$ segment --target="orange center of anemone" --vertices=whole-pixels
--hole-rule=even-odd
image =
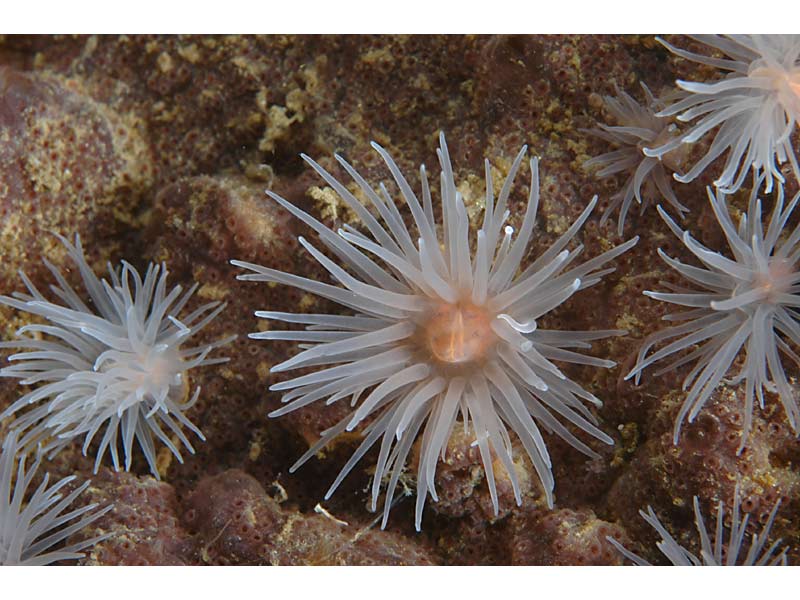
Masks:
[[[785,106],[795,106],[800,98],[800,69],[796,68],[789,70],[776,69],[766,66],[761,66],[752,70],[749,74],[750,77],[756,77],[765,78],[771,80],[771,86],[779,95],[779,101]]]
[[[788,80],[788,86],[796,96],[800,97],[800,81],[798,81],[797,75],[796,75]]]
[[[140,371],[138,379],[138,385],[149,389],[159,389],[167,387],[173,384],[176,373],[179,372],[181,362],[174,352],[161,352],[153,351],[141,358],[142,362],[138,367]]]
[[[482,360],[496,341],[496,336],[490,325],[492,317],[486,309],[469,303],[444,303],[437,306],[422,327],[426,344],[432,355],[441,362],[452,364],[464,364]]]
[[[794,274],[791,263],[784,259],[775,259],[770,262],[769,267],[767,272],[757,274],[753,281],[753,287],[760,289],[764,295],[764,299],[769,302],[774,303],[778,301],[777,295],[787,293],[791,287],[789,280]]]

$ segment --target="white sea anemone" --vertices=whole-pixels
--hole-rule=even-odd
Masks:
[[[658,146],[677,136],[677,128],[672,118],[657,116],[657,112],[664,108],[664,100],[655,98],[647,86],[641,82],[646,99],[645,105],[640,104],[626,92],[618,90],[616,98],[605,95],[604,102],[607,111],[618,124],[613,126],[603,124],[585,131],[614,145],[615,150],[592,158],[583,164],[586,169],[597,169],[596,177],[605,178],[621,173],[629,173],[623,188],[612,197],[600,220],[601,225],[608,219],[613,211],[619,207],[618,232],[622,236],[625,219],[634,197],[640,206],[640,214],[644,212],[654,198],[662,198],[682,216],[689,209],[679,202],[672,188],[670,173],[680,171],[681,149],[677,148],[659,158],[654,158],[644,154],[643,149],[648,146]]]
[[[336,437],[366,421],[365,438],[327,492],[327,498],[378,439],[382,440],[373,482],[371,509],[375,510],[383,478],[390,473],[382,523],[386,524],[395,488],[414,440],[423,430],[417,476],[416,528],[420,527],[423,506],[428,493],[436,500],[434,472],[460,414],[464,430],[472,429],[481,456],[495,512],[499,509],[494,473],[496,456],[508,474],[519,504],[521,496],[508,428],[517,434],[542,483],[547,501],[552,507],[553,480],[550,459],[538,426],[557,434],[588,456],[597,455],[553,416],[557,414],[606,444],[614,442],[596,426],[596,419],[581,401],[601,405],[597,398],[566,377],[552,361],[611,367],[614,362],[586,356],[572,350],[591,347],[589,342],[621,331],[553,331],[538,329],[537,320],[580,290],[593,285],[613,269],[600,267],[636,244],[635,238],[578,266],[572,265],[582,248],[566,249],[595,206],[595,197],[574,224],[545,252],[517,274],[532,237],[539,199],[538,160],[530,160],[531,180],[527,209],[515,240],[513,227],[506,225],[508,201],[514,179],[527,150],[524,146],[517,156],[496,199],[487,159],[486,164],[486,205],[482,225],[473,239],[476,250],[471,258],[470,225],[462,195],[457,189],[444,136],[440,136],[442,222],[440,239],[425,167],[420,168],[422,203],[387,152],[373,142],[395,180],[417,229],[413,238],[384,183],[377,192],[340,156],[335,157],[383,220],[385,226],[342,184],[308,156],[304,158],[362,221],[365,232],[347,225],[335,232],[273,192],[268,195],[317,232],[323,244],[345,267],[338,265],[301,236],[300,243],[344,288],[240,261],[231,262],[253,272],[238,279],[287,284],[334,301],[354,311],[352,315],[301,314],[257,311],[262,318],[306,325],[305,331],[268,331],[251,334],[254,339],[302,341],[303,352],[271,368],[276,373],[304,367],[334,365],[271,386],[270,390],[283,391],[286,405],[270,414],[275,417],[327,398],[327,405],[349,397],[353,412],[329,429],[291,468],[296,469]]]
[[[49,487],[49,475],[45,474],[43,480],[34,491],[30,491],[31,485],[40,464],[38,457],[32,468],[26,468],[24,454],[17,461],[18,447],[18,432],[12,430],[3,441],[0,459],[0,565],[6,566],[17,565],[31,566],[81,558],[83,550],[106,538],[108,534],[82,540],[62,547],[63,542],[111,510],[113,505],[96,511],[97,504],[90,504],[65,512],[85,490],[90,485],[88,481],[74,489],[65,496],[62,492],[76,477],[66,477]]]
[[[744,430],[739,451],[744,448],[751,426],[754,394],[763,410],[765,389],[778,395],[792,428],[797,432],[800,421],[800,409],[783,368],[781,353],[800,365],[800,359],[790,346],[800,346],[800,312],[800,274],[796,265],[800,256],[800,226],[795,227],[788,235],[783,235],[784,228],[799,199],[800,193],[784,208],[783,186],[779,186],[773,211],[765,232],[758,192],[764,177],[754,181],[746,215],[742,213],[737,229],[729,213],[724,193],[707,188],[710,204],[728,242],[732,259],[706,247],[684,231],[659,207],[659,212],[671,230],[702,263],[701,267],[686,265],[658,251],[664,261],[693,284],[692,288],[669,286],[670,292],[644,291],[650,298],[686,307],[690,310],[664,316],[665,320],[679,324],[657,332],[646,339],[639,353],[637,363],[626,378],[634,377],[637,385],[643,369],[679,352],[679,357],[658,371],[656,377],[691,362],[696,363],[683,382],[683,390],[689,390],[677,419],[673,441],[677,443],[683,419],[693,420],[726,375],[743,346],[746,353],[741,369],[725,383],[733,385],[745,382]],[[673,338],[677,338],[650,354],[652,347]]]
[[[648,505],[647,512],[640,511],[640,515],[657,531],[661,538],[657,545],[662,554],[675,566],[765,566],[787,565],[786,547],[780,550],[780,538],[765,548],[769,533],[781,502],[777,501],[760,533],[751,534],[749,549],[745,539],[749,515],[745,514],[740,521],[739,514],[740,497],[738,484],[734,494],[733,512],[730,528],[724,527],[724,506],[721,500],[718,505],[713,543],[704,523],[697,496],[693,498],[695,521],[700,540],[700,557],[678,544],[661,523],[652,508]],[[627,558],[637,565],[650,566],[648,561],[628,550],[613,538],[605,538],[611,543]],[[747,554],[740,558],[740,553],[747,547]],[[725,532],[727,528],[727,544]]]
[[[800,35],[700,35],[693,38],[724,54],[725,58],[700,55],[676,47],[659,38],[663,45],[679,57],[730,72],[725,78],[711,83],[676,81],[686,93],[684,97],[660,112],[659,116],[677,115],[679,121],[696,123],[681,136],[663,144],[644,149],[648,156],[662,158],[682,143],[694,143],[719,126],[712,143],[705,155],[684,175],[674,175],[679,182],[690,182],[705,170],[715,159],[728,152],[724,168],[714,184],[727,194],[738,190],[744,182],[751,167],[759,174],[766,176],[766,190],[771,191],[774,180],[785,182],[779,166],[788,160],[796,178],[800,178],[800,172],[791,139],[800,111]]]
[[[28,450],[41,443],[44,450],[55,453],[76,438],[84,437],[84,455],[98,430],[104,429],[94,463],[96,472],[106,451],[110,451],[115,469],[120,469],[118,442],[122,443],[126,471],[131,465],[134,438],[138,442],[154,476],[158,477],[154,437],[160,439],[181,462],[181,453],[167,432],[171,432],[190,453],[195,451],[180,426],[184,426],[204,440],[202,433],[184,414],[195,404],[200,391],[199,386],[190,397],[186,372],[195,367],[226,362],[226,358],[207,358],[212,350],[232,340],[228,338],[193,348],[181,348],[194,335],[201,331],[225,306],[217,302],[206,303],[187,315],[180,315],[197,286],[184,292],[179,285],[167,292],[167,268],[150,264],[143,280],[129,263],[123,261],[120,273],[108,265],[109,280],[99,279],[87,264],[78,236],[73,244],[59,236],[82,278],[90,304],[71,288],[57,267],[44,260],[57,282],[50,289],[60,302],[48,301],[22,272],[21,276],[30,294],[15,293],[12,297],[0,296],[0,302],[44,319],[48,324],[28,324],[17,331],[18,340],[0,343],[0,347],[24,350],[7,358],[12,364],[0,370],[0,376],[22,379],[21,383],[34,387],[0,414],[0,419],[17,414],[14,426],[24,432],[19,443]]]

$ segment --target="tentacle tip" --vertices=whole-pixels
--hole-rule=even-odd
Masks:
[[[646,147],[642,149],[642,153],[646,156],[650,158],[658,158],[660,159],[659,153],[657,152],[652,148],[650,148]],[[657,113],[656,116],[660,116]]]

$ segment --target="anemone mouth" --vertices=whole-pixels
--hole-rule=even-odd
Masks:
[[[182,374],[184,370],[184,362],[174,348],[170,348],[164,351],[149,353],[140,359],[140,377],[139,384],[144,387],[161,389],[171,387],[180,387],[183,379]]]
[[[793,95],[796,103],[800,97],[800,69],[796,69],[791,73],[787,77],[786,85]]]
[[[788,112],[796,116],[800,111],[800,67],[788,69],[762,64],[757,62],[747,76],[755,81],[760,81],[763,89],[776,96],[778,103]]]
[[[452,303],[440,303],[433,307],[430,314],[419,327],[418,337],[420,346],[434,362],[450,371],[455,370],[465,370],[484,363],[493,354],[497,338],[491,327],[493,316],[485,306],[478,306],[468,301]]]
[[[772,304],[780,304],[784,295],[790,292],[792,285],[791,279],[795,274],[790,264],[786,260],[777,259],[771,261],[767,273],[758,273],[754,279],[753,286],[760,290],[763,295],[763,301]]]
[[[734,289],[730,299],[722,301],[711,301],[711,306],[716,310],[742,309],[749,313],[760,304],[764,304],[776,306],[785,302],[786,296],[790,293],[795,275],[792,265],[786,259],[776,258],[769,261],[768,269],[755,271],[751,281]]]

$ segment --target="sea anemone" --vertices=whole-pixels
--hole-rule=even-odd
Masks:
[[[718,505],[713,545],[704,523],[697,495],[693,499],[695,521],[700,540],[700,558],[676,542],[658,519],[652,507],[648,506],[646,512],[640,510],[640,515],[654,528],[662,539],[656,544],[662,554],[675,566],[765,566],[787,565],[786,547],[779,551],[781,539],[777,540],[765,549],[769,534],[780,504],[780,499],[774,506],[760,534],[756,533],[752,534],[747,554],[740,560],[740,554],[745,546],[745,538],[749,515],[745,514],[740,522],[739,515],[740,496],[738,484],[734,494],[733,513],[730,528],[724,527],[724,506],[721,500]],[[612,537],[605,538],[616,547],[620,553],[637,565],[650,566],[648,561],[628,550]],[[724,529],[728,529],[727,546],[725,542]]]
[[[596,177],[605,178],[621,173],[629,173],[623,188],[612,197],[600,220],[601,225],[605,223],[615,209],[620,208],[617,227],[619,235],[622,235],[625,219],[634,198],[640,205],[640,215],[646,210],[653,198],[662,198],[681,215],[689,210],[679,202],[671,186],[670,172],[679,172],[683,153],[680,147],[659,158],[647,157],[643,152],[643,147],[663,144],[677,135],[677,128],[672,118],[656,116],[657,111],[664,109],[664,100],[655,98],[647,86],[641,82],[647,104],[642,105],[626,92],[618,90],[617,97],[604,96],[605,108],[618,124],[613,126],[602,124],[585,132],[617,146],[616,150],[594,157],[584,163],[584,168],[591,169],[597,168]]]
[[[474,238],[475,252],[471,258],[470,224],[462,195],[457,189],[444,135],[440,135],[442,226],[440,243],[425,166],[420,167],[421,204],[390,155],[377,143],[372,144],[390,170],[416,226],[416,245],[384,183],[377,192],[339,155],[336,159],[385,222],[385,227],[348,189],[308,156],[302,156],[360,219],[367,232],[345,225],[336,233],[274,192],[268,195],[315,231],[343,268],[300,236],[299,242],[344,288],[244,262],[231,262],[254,273],[238,275],[240,280],[273,282],[290,285],[338,303],[354,311],[352,315],[302,314],[265,311],[256,313],[260,318],[307,325],[304,331],[265,331],[249,335],[255,339],[300,341],[302,352],[272,368],[273,374],[311,366],[335,365],[272,385],[269,390],[284,391],[285,406],[270,414],[277,417],[326,398],[328,405],[349,397],[353,411],[327,431],[292,467],[293,471],[337,437],[368,419],[363,441],[328,490],[326,500],[377,440],[382,440],[372,485],[371,510],[375,510],[384,476],[390,474],[384,506],[383,526],[387,521],[395,488],[414,440],[423,429],[417,475],[416,526],[419,531],[426,494],[436,500],[435,468],[460,415],[465,432],[471,429],[482,460],[495,513],[499,506],[494,473],[495,455],[510,477],[517,503],[522,501],[508,428],[514,430],[540,478],[548,505],[553,506],[551,462],[538,426],[556,434],[587,455],[597,455],[553,416],[557,414],[607,445],[614,441],[596,426],[597,420],[581,401],[601,405],[598,399],[565,376],[553,361],[609,368],[615,363],[581,354],[572,349],[589,348],[592,341],[624,331],[559,331],[538,329],[537,320],[579,291],[597,283],[614,268],[600,268],[636,244],[635,238],[577,266],[572,265],[582,248],[565,249],[594,209],[596,197],[552,246],[517,275],[532,236],[539,200],[538,160],[531,159],[530,197],[517,237],[507,224],[509,194],[527,147],[518,153],[499,195],[495,199],[489,165],[486,160],[486,201],[483,223]]]
[[[800,193],[784,208],[783,186],[779,186],[773,211],[765,232],[762,226],[762,212],[758,192],[764,176],[754,181],[746,214],[740,216],[738,230],[729,213],[724,193],[707,190],[711,207],[727,239],[732,259],[704,246],[683,230],[658,206],[659,212],[671,230],[704,266],[699,267],[684,264],[658,250],[660,256],[669,266],[693,284],[692,288],[669,286],[670,293],[644,291],[645,296],[689,308],[685,311],[667,315],[664,319],[679,324],[654,333],[646,339],[638,355],[637,364],[625,378],[634,377],[637,384],[645,367],[691,348],[657,372],[657,376],[690,362],[696,363],[683,382],[683,390],[690,388],[676,421],[674,443],[678,440],[681,423],[685,417],[691,422],[723,379],[742,348],[747,352],[740,370],[726,384],[735,385],[745,381],[744,431],[739,450],[744,448],[751,426],[754,394],[758,397],[759,405],[764,408],[764,389],[778,394],[792,428],[797,432],[800,421],[800,408],[784,371],[780,356],[781,352],[799,365],[800,359],[790,345],[800,345],[799,305],[800,275],[795,265],[800,257],[800,224],[784,237],[783,229],[799,199]],[[677,338],[649,355],[650,348],[672,338]]]
[[[45,474],[39,486],[29,495],[29,490],[40,464],[39,457],[31,468],[26,468],[24,454],[17,461],[18,447],[18,432],[12,431],[5,437],[0,458],[0,565],[43,565],[59,561],[83,558],[83,550],[106,538],[108,534],[102,535],[59,547],[61,543],[107,513],[113,505],[96,511],[98,504],[90,504],[64,512],[91,484],[87,481],[64,496],[62,492],[76,477],[69,476],[48,487],[49,475]]]
[[[13,427],[24,431],[19,444],[28,450],[40,444],[43,450],[55,453],[77,437],[84,437],[84,455],[96,433],[103,428],[94,468],[96,472],[106,451],[110,451],[115,469],[120,470],[118,444],[121,438],[126,470],[131,469],[133,439],[137,440],[154,476],[158,478],[154,435],[182,462],[181,453],[162,425],[175,435],[189,452],[195,452],[181,424],[203,439],[202,433],[184,414],[196,403],[200,390],[199,386],[190,397],[186,372],[195,367],[226,362],[226,358],[207,358],[213,349],[229,342],[231,337],[192,348],[181,348],[225,308],[218,301],[205,304],[188,314],[180,315],[197,286],[184,292],[179,285],[167,292],[167,267],[150,264],[143,279],[132,265],[123,261],[120,272],[108,266],[109,280],[97,278],[87,263],[78,235],[74,244],[59,236],[83,281],[90,304],[71,288],[58,268],[44,260],[58,284],[50,287],[60,303],[46,299],[23,272],[21,277],[30,294],[16,293],[12,297],[0,296],[0,302],[44,319],[48,324],[27,324],[16,332],[18,339],[0,344],[1,348],[17,348],[23,351],[7,357],[12,364],[0,370],[0,376],[16,378],[33,388],[0,414],[0,420],[17,414]]]
[[[690,122],[700,119],[681,136],[662,144],[643,149],[647,156],[662,158],[682,144],[693,144],[719,125],[709,151],[684,175],[674,175],[681,182],[692,181],[727,150],[728,154],[722,173],[714,182],[723,192],[732,193],[741,187],[751,167],[766,178],[766,191],[771,191],[774,180],[785,182],[778,164],[789,161],[796,178],[800,178],[800,172],[791,139],[800,111],[800,35],[700,35],[693,38],[724,54],[725,59],[697,54],[676,47],[663,40],[658,41],[679,57],[730,72],[725,78],[711,83],[693,82],[678,80],[677,84],[685,93],[682,98],[657,114],[664,117],[676,115],[679,121]]]

